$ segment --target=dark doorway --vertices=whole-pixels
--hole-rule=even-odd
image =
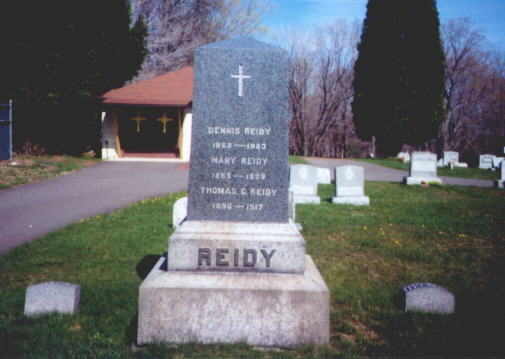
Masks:
[[[121,111],[118,113],[119,123],[119,138],[122,151],[125,156],[136,156],[151,155],[154,157],[179,157],[179,150],[177,145],[179,133],[179,121],[177,108],[170,108],[154,109],[144,108]]]

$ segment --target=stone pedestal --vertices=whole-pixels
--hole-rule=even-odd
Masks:
[[[305,241],[292,221],[287,223],[237,222],[202,221],[185,221],[170,238],[168,257],[168,270],[205,271],[222,271],[294,273],[300,274],[304,272]]]
[[[212,272],[164,271],[160,269],[163,259],[158,262],[140,287],[139,308],[138,345],[161,342],[179,344],[191,342],[208,343],[237,343],[244,342],[254,346],[290,348],[306,344],[324,345],[329,343],[329,291],[310,257],[305,255],[305,274],[292,274]]]
[[[494,187],[497,188],[505,188],[505,180],[494,180]]]
[[[298,204],[320,204],[321,201],[319,196],[315,195],[305,195],[295,194],[294,199],[295,203]]]
[[[333,197],[332,199],[332,203],[339,204],[359,205],[368,206],[370,202],[369,197],[367,196],[347,196],[343,197]]]
[[[434,177],[404,177],[404,183],[408,185],[413,185],[430,184],[434,183],[437,184],[443,184],[443,182],[440,178]]]

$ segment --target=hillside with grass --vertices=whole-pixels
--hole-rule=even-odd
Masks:
[[[505,356],[502,325],[505,318],[505,221],[505,190],[452,186],[408,187],[400,184],[367,182],[365,190],[371,201],[370,207],[337,206],[328,201],[334,194],[333,185],[319,185],[322,205],[297,205],[297,221],[303,225],[303,235],[307,243],[307,253],[311,255],[330,289],[331,301],[331,337],[329,347],[304,347],[293,350],[261,350],[244,345],[208,345],[190,344],[177,346],[155,345],[132,349],[135,336],[139,286],[146,273],[167,248],[167,238],[171,233],[172,204],[186,193],[178,193],[137,203],[112,213],[86,219],[11,251],[0,258],[0,356],[8,358],[328,358],[356,356],[363,357],[406,357],[411,356],[462,357]],[[82,288],[79,312],[74,316],[49,315],[36,318],[23,317],[23,309],[26,286],[44,281],[65,281],[80,284]],[[404,312],[398,297],[400,286],[414,282],[431,282],[443,286],[456,295],[456,314],[441,315]]]

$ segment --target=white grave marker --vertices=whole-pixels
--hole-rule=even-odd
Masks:
[[[493,161],[495,156],[490,154],[479,155],[479,168],[482,169],[492,169],[493,167]]]
[[[294,199],[296,204],[305,203],[311,203],[320,204],[320,198],[317,194],[317,168],[313,166],[301,164],[290,166],[290,181],[289,190],[294,192]]]
[[[442,184],[442,180],[439,178],[437,178],[437,158],[435,154],[428,152],[413,152],[411,158],[409,176],[404,178],[404,182],[408,185],[416,185],[434,183]]]
[[[363,205],[369,205],[369,197],[364,195],[364,169],[360,166],[354,166],[340,166],[335,169],[336,187],[336,197],[332,197],[332,203],[340,204]]]

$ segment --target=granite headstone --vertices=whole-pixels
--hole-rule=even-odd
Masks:
[[[430,283],[412,283],[401,288],[401,293],[403,294],[405,302],[405,311],[417,311],[433,313],[437,313],[450,314],[455,312],[455,296],[445,289],[437,285]]]
[[[301,345],[327,344],[329,340],[329,291],[312,260],[305,252],[305,242],[288,213],[288,102],[287,85],[288,62],[285,50],[245,37],[205,45],[196,49],[193,108],[192,147],[189,177],[188,217],[169,238],[166,272],[157,263],[141,286],[139,292],[139,320],[137,342],[141,344],[156,342],[179,343],[230,343],[245,342],[254,346],[293,347]]]
[[[365,205],[369,205],[369,197],[364,194],[364,169],[360,166],[348,165],[350,166],[340,166],[335,169],[336,187],[336,197],[332,197],[332,202],[338,204]]]
[[[318,167],[317,170],[317,182],[320,184],[331,184],[331,176],[330,169],[328,168],[322,168]]]
[[[76,313],[79,306],[80,298],[80,286],[75,284],[64,282],[44,282],[27,287],[24,311],[25,316],[33,316],[56,313],[61,314],[68,314],[72,315]]]
[[[495,156],[490,154],[479,155],[479,168],[482,169],[492,169],[493,167],[493,161]]]
[[[408,152],[400,152],[397,154],[397,158],[402,162],[405,163],[410,162],[410,153]]]
[[[498,169],[500,168],[500,165],[504,159],[504,157],[495,156],[493,159],[493,168]]]
[[[318,187],[317,174],[317,167],[303,164],[298,164],[290,166],[289,190],[294,192],[295,198],[295,203],[299,204],[302,203],[311,203],[320,204],[320,198],[317,194]]]
[[[454,151],[444,151],[443,162],[444,160],[444,166],[449,166],[451,162],[452,163],[455,164],[459,162],[459,153]]]
[[[186,197],[182,197],[175,202],[173,206],[173,219],[172,224],[173,228],[178,228],[187,217],[187,202],[188,198]]]
[[[408,185],[414,185],[435,183],[439,184],[443,183],[441,179],[437,177],[437,158],[435,154],[428,152],[413,152],[411,158],[409,173],[409,176],[404,178],[404,182]]]
[[[243,221],[252,222],[288,222],[288,134],[286,130],[288,122],[288,96],[286,84],[287,60],[282,50],[265,43],[238,38],[199,47],[196,52],[193,107],[192,149],[190,163],[188,213],[188,220]]]

